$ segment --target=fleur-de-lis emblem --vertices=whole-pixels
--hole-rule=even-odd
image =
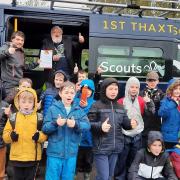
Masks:
[[[165,70],[164,72],[165,68],[165,65],[161,66],[159,65],[154,61],[152,61],[152,63],[151,61],[149,65],[145,65],[144,68],[145,71],[157,71],[162,75],[160,76],[164,76]]]

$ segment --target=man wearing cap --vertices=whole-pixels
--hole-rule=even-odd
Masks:
[[[84,37],[79,32],[79,37],[77,36],[64,36],[63,33],[63,29],[58,26],[54,26],[51,30],[51,37],[47,38],[43,40],[43,45],[41,49],[44,50],[53,50],[53,56],[52,60],[53,64],[52,65],[52,69],[46,69],[45,72],[46,76],[48,73],[48,79],[51,79],[52,76],[55,71],[59,70],[63,70],[67,75],[71,76],[71,75],[73,72],[75,66],[74,51],[78,51],[80,53],[81,48],[79,48],[79,45],[83,43],[84,43]],[[81,67],[79,63],[77,67]]]
[[[158,111],[160,106],[160,101],[163,99],[164,95],[164,94],[161,89],[160,90],[157,86],[159,82],[159,75],[154,71],[149,71],[146,77],[146,85],[145,89],[140,92],[140,95],[145,98],[148,97],[153,100],[153,101],[155,105],[155,113],[153,114],[149,114],[144,116],[143,121],[144,119],[144,130],[142,134],[142,142],[144,147],[146,146],[147,142],[147,135],[149,131],[154,130],[160,131],[161,125],[161,119],[158,115]]]

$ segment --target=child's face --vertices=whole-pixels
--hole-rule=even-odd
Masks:
[[[153,142],[149,147],[150,150],[153,155],[158,156],[162,151],[162,142],[157,140]]]
[[[136,96],[138,94],[139,90],[139,86],[136,84],[132,84],[129,89],[129,95],[132,96]]]
[[[22,82],[19,86],[19,90],[22,90],[24,88],[31,88],[31,84],[29,82],[26,81]]]
[[[23,111],[26,111],[27,112],[32,110],[34,106],[34,99],[30,97],[19,97],[19,109]]]
[[[54,82],[56,88],[60,88],[61,85],[64,81],[64,75],[60,73],[58,73],[55,75]]]
[[[78,82],[80,82],[85,79],[87,79],[86,73],[78,73]]]
[[[175,87],[172,92],[172,97],[178,98],[179,96],[180,98],[180,85],[179,85]]]
[[[88,88],[87,91],[87,98],[91,97],[92,94],[92,90]]]
[[[75,89],[72,87],[65,87],[62,89],[63,90],[59,92],[60,98],[61,96],[62,102],[63,102],[65,106],[70,106],[72,104],[75,94]]]
[[[118,87],[116,83],[113,83],[107,87],[106,90],[106,95],[109,99],[113,99],[112,100],[116,98],[118,94]]]
[[[151,79],[150,79],[146,81],[148,88],[153,89],[155,89],[157,86],[159,82],[159,80]]]

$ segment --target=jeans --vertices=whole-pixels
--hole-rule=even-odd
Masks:
[[[94,159],[96,168],[97,176],[96,175],[96,180],[111,180],[114,174],[114,171],[116,163],[118,156],[118,154],[110,153],[112,154],[106,155],[94,155]]]
[[[115,173],[115,180],[126,180],[127,178],[127,171],[133,161],[136,154],[139,149],[141,148],[142,144],[141,134],[139,134],[134,137],[125,136],[125,142],[123,151],[118,155],[118,159],[116,164]]]

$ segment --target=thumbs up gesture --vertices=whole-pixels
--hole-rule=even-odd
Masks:
[[[57,120],[58,121],[56,121],[59,126],[63,126],[66,122],[66,119],[61,118],[60,114],[58,118]]]
[[[81,33],[79,33],[79,43],[84,43],[84,40],[85,42],[83,35],[82,37]]]
[[[16,50],[17,49],[15,45],[11,43],[9,49],[8,50],[10,54],[14,54]]]
[[[75,63],[74,72],[74,74],[77,74],[79,69],[77,65],[77,63]]]
[[[112,125],[108,124],[109,120],[109,118],[108,118],[103,122],[101,128],[102,126],[102,131],[108,133],[106,132],[110,132],[109,131],[111,127],[111,126]]]
[[[67,126],[70,128],[74,128],[75,126],[75,121],[73,116],[71,119],[67,119]]]
[[[10,116],[12,112],[11,113],[11,108],[12,104],[11,104],[7,107],[3,107],[1,108],[5,110],[4,111],[5,115],[7,115],[7,117],[11,117]]]
[[[150,102],[150,98],[147,91],[146,93],[145,91],[145,96],[143,98],[146,103]]]

